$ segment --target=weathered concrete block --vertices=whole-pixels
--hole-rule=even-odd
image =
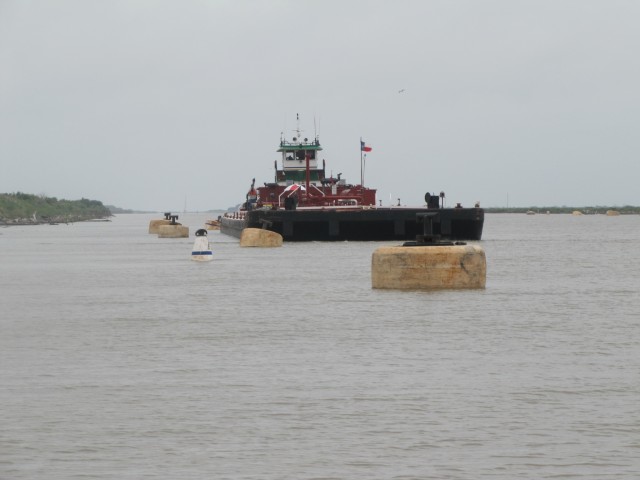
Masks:
[[[485,288],[486,282],[486,257],[483,249],[476,245],[455,245],[451,246],[407,246],[379,247],[372,255],[372,288],[389,289],[462,289]]]
[[[163,225],[159,226],[159,230],[158,235],[159,238],[189,238],[189,228],[180,224],[170,224],[168,225]]]
[[[151,220],[149,224],[149,233],[152,234],[158,234],[159,232],[159,227],[162,225],[167,225],[171,224],[171,220],[162,219],[158,219],[156,220]]]
[[[283,243],[283,237],[278,233],[263,229],[251,228],[246,228],[241,232],[240,243],[240,247],[280,247]]]

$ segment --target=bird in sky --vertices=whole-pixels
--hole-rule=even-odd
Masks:
[[[405,90],[404,88],[400,90],[399,89],[398,93],[402,93],[406,91]]]

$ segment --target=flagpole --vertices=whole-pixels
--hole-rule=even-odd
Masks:
[[[364,180],[363,179],[363,162],[362,143],[362,137],[360,137],[360,153],[361,159],[360,157],[361,176],[361,186],[363,187]]]
[[[363,155],[363,166],[362,183],[363,188],[364,186],[364,178],[366,171],[366,158],[367,154],[365,152]]]

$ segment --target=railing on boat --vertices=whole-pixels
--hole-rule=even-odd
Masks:
[[[310,183],[309,187],[313,187],[322,197],[326,196],[324,192],[317,187],[316,185]],[[286,193],[290,193],[285,190],[279,195],[278,200],[278,206],[282,207],[282,198]],[[300,190],[300,188],[299,187],[296,191]]]
[[[239,211],[231,213],[229,212],[224,213],[223,217],[225,218],[232,219],[244,219],[245,217],[246,212],[242,211]]]

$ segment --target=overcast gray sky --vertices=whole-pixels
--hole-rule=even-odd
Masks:
[[[0,0],[0,192],[26,192],[70,199],[89,198],[125,208],[161,211],[202,210],[226,208],[242,201],[253,177],[260,183],[273,180],[273,163],[281,132],[293,133],[298,112],[306,136],[318,132],[329,171],[357,184],[360,178],[360,136],[373,148],[366,161],[365,185],[377,188],[384,205],[400,197],[405,204],[422,204],[425,192],[446,191],[448,204],[481,202],[482,206],[640,205],[640,1],[630,0],[396,0],[392,1],[306,0],[253,1],[233,0]]]

